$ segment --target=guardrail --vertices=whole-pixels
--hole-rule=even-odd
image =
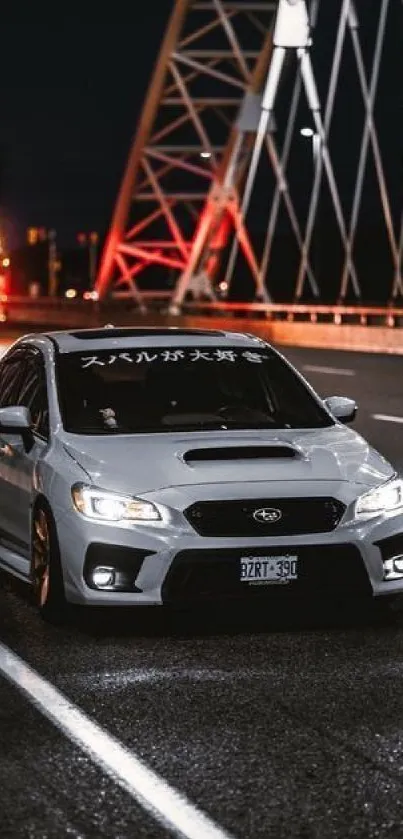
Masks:
[[[220,317],[230,315],[250,319],[254,317],[292,322],[296,321],[313,323],[354,324],[366,326],[386,326],[390,328],[403,328],[403,307],[387,306],[338,305],[242,302],[210,301],[197,301],[185,302],[182,307],[182,311],[175,315],[169,309],[170,292],[151,291],[142,293],[142,305],[141,310],[131,298],[123,297],[102,302],[95,299],[75,299],[0,295],[0,305],[7,320],[12,320],[14,315],[20,319],[19,314],[30,314],[33,319],[38,310],[54,315],[58,313],[62,319],[66,313],[73,315],[81,312],[90,317],[110,312],[122,314],[128,311],[146,314],[150,311],[174,317],[184,313]]]
[[[301,304],[253,303],[232,303],[215,301],[209,302],[186,303],[183,307],[184,311],[197,314],[224,315],[232,314],[250,319],[253,315],[270,319],[291,322],[332,323],[336,325],[349,324],[355,324],[363,326],[385,326],[391,328],[398,328],[403,327],[403,308],[389,306],[385,307],[377,306],[360,306]]]
[[[141,308],[128,299],[107,301],[50,298],[0,297],[0,319],[4,324],[34,331],[53,328],[90,327],[113,323],[123,325],[143,325],[215,328],[255,333],[274,343],[286,345],[386,353],[403,354],[403,307],[244,303],[229,303],[221,301],[209,301],[187,302],[180,313],[169,312],[170,295],[153,292],[144,295]]]

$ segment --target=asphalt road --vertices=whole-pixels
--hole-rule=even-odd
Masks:
[[[62,730],[63,707],[50,697],[57,722],[51,720],[13,683],[0,676],[0,836],[48,839],[103,837],[137,839],[181,835],[136,799],[126,773],[126,786],[108,774],[114,745],[102,741],[101,734],[114,736],[128,758],[140,758],[162,784],[158,801],[175,822],[180,810],[168,798],[172,788],[180,792],[191,806],[189,836],[246,839],[401,839],[403,835],[403,621],[379,619],[375,614],[283,614],[274,616],[219,614],[174,616],[167,614],[77,616],[77,624],[66,629],[49,628],[39,620],[24,590],[4,577],[0,578],[0,640],[76,706],[70,713],[71,728]],[[302,369],[321,395],[345,395],[355,397],[361,409],[355,426],[403,472],[403,358],[287,349],[285,353]],[[79,745],[77,707],[86,715],[82,729],[88,733],[92,721],[101,727],[97,736],[105,760],[90,755]],[[18,678],[25,691],[35,692],[35,675],[23,671]],[[217,829],[205,824],[200,814],[207,814]]]

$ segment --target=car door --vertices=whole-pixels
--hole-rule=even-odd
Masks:
[[[9,405],[25,406],[31,410],[33,433],[32,440],[29,446],[19,435],[0,432],[0,537],[5,545],[23,556],[29,557],[30,539],[30,513],[33,485],[33,474],[37,462],[48,445],[49,427],[48,398],[44,363],[42,355],[39,351],[32,348],[25,351],[18,359],[18,365],[14,372],[14,383],[7,389],[4,385],[4,399],[0,388],[0,408]]]

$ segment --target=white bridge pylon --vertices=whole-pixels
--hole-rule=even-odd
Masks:
[[[300,301],[304,288],[304,281],[308,278],[314,296],[320,298],[320,290],[309,262],[309,255],[317,213],[323,170],[326,174],[344,251],[344,263],[340,286],[340,302],[345,299],[350,279],[356,299],[361,297],[361,289],[353,257],[353,252],[370,142],[372,147],[381,203],[395,271],[392,297],[403,293],[402,269],[403,221],[400,238],[396,236],[374,118],[374,109],[389,0],[381,0],[381,4],[370,84],[368,82],[358,32],[359,23],[353,0],[342,0],[338,29],[324,118],[323,120],[310,54],[311,41],[310,24],[315,26],[318,10],[318,0],[312,3],[310,21],[305,0],[280,0],[274,34],[274,49],[262,102],[262,109],[241,208],[242,216],[246,217],[255,182],[259,162],[264,146],[270,146],[268,127],[274,115],[275,104],[287,50],[296,49],[299,62],[299,73],[294,89],[282,159],[278,161],[271,156],[277,180],[277,188],[273,198],[260,283],[258,294],[262,300],[271,301],[265,283],[269,262],[268,254],[274,237],[280,196],[287,196],[289,192],[286,175],[286,168],[299,98],[303,86],[315,128],[318,151],[314,156],[315,172],[304,239],[301,245],[297,231],[297,240],[302,254],[295,289],[295,299]],[[365,107],[365,119],[350,221],[346,222],[328,147],[328,140],[347,29],[351,36],[358,76]],[[235,241],[227,274],[228,283],[235,265],[237,246]]]

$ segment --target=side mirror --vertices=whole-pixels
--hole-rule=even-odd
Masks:
[[[0,409],[0,432],[25,435],[26,433],[31,431],[32,422],[30,410],[24,406],[11,406]]]
[[[341,423],[346,424],[353,422],[355,420],[358,408],[356,402],[350,398],[338,396],[332,396],[324,399],[324,403],[329,412]]]

